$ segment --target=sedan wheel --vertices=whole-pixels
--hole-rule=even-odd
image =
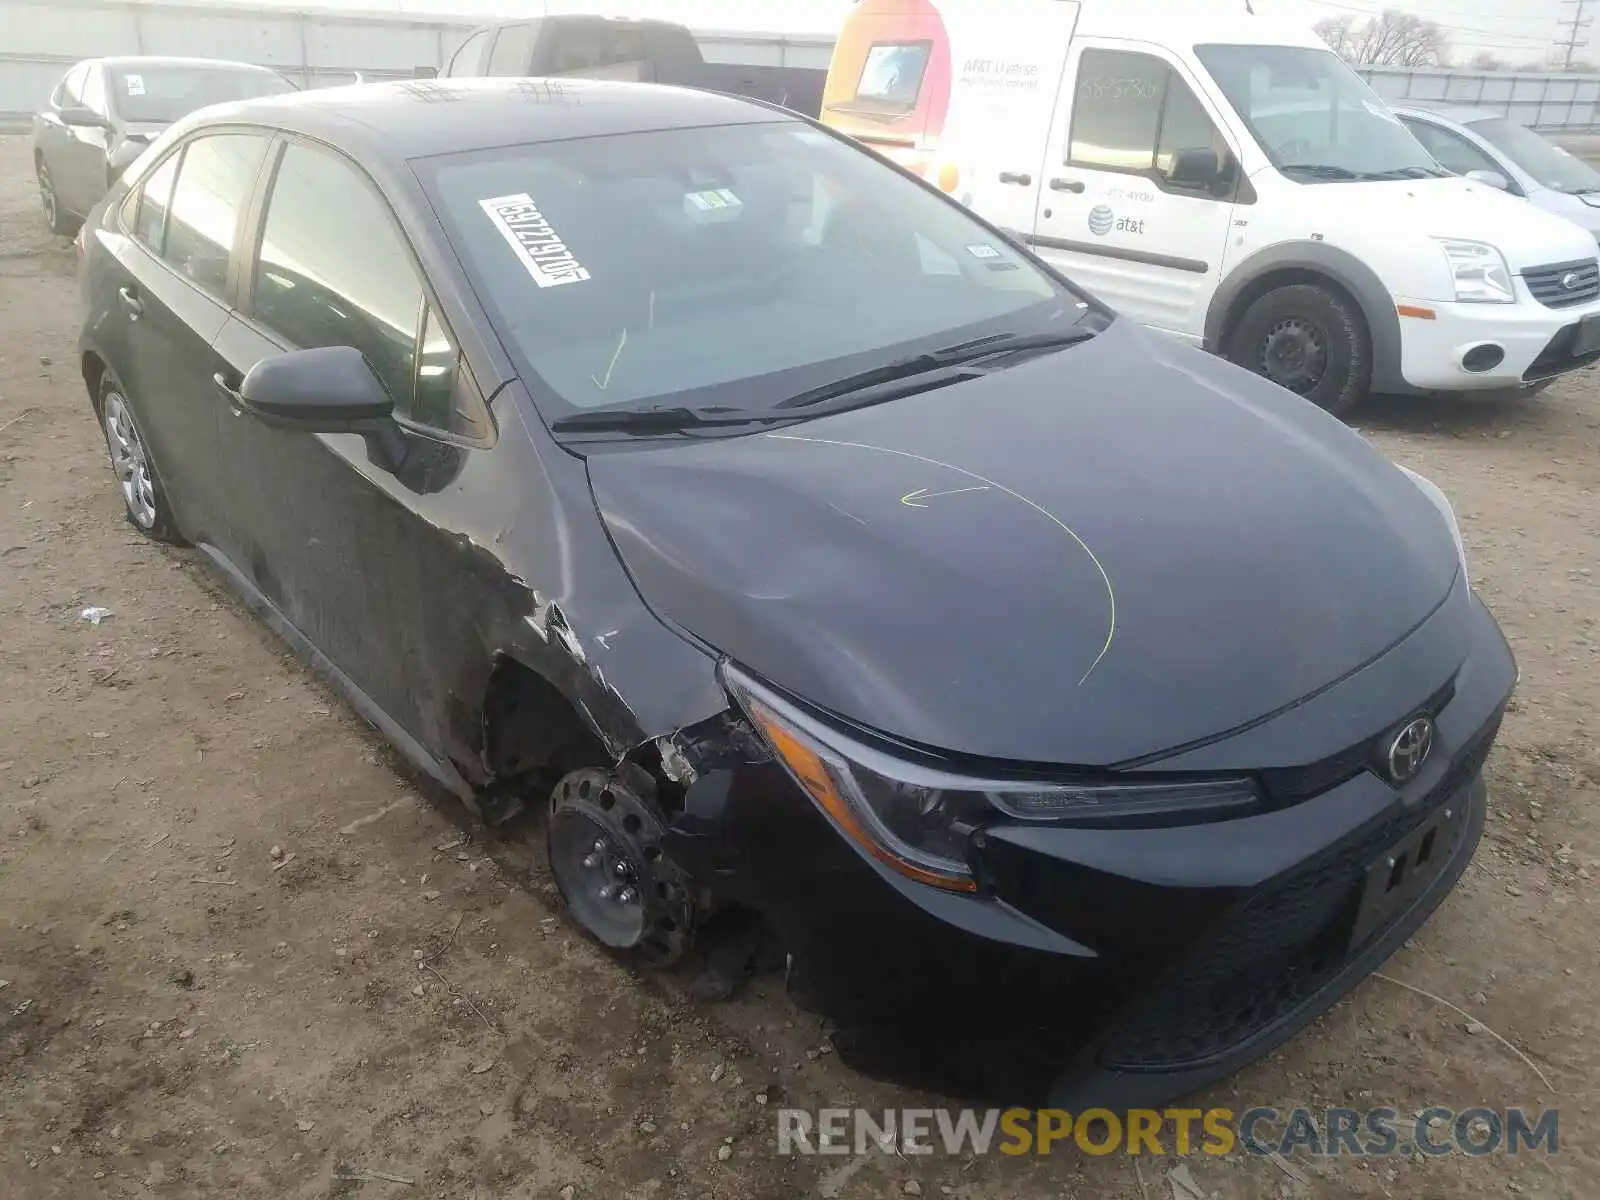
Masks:
[[[113,471],[117,479],[127,518],[141,532],[157,540],[176,542],[180,540],[166,504],[145,443],[126,398],[115,385],[107,384],[102,394],[103,425]]]
[[[45,220],[52,233],[68,237],[75,233],[80,223],[66,215],[59,202],[53,179],[47,164],[41,159],[37,165],[37,178],[41,206]]]

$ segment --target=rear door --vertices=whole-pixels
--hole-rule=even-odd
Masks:
[[[1219,278],[1238,191],[1244,187],[1238,152],[1185,67],[1156,46],[1080,39],[1074,46],[1056,110],[1032,240],[1039,253],[1115,309],[1143,323],[1198,341],[1203,334],[1205,314]],[[1206,179],[1185,178],[1183,168],[1208,156],[1215,169]]]
[[[269,138],[265,133],[240,131],[201,135],[176,148],[136,186],[118,210],[116,222],[125,235],[105,239],[112,252],[105,280],[97,282],[93,332],[126,390],[183,531],[194,541],[213,541],[223,536],[235,498],[234,482],[219,455],[219,421],[230,418],[228,405],[213,378],[222,366],[211,345],[226,320],[228,298],[235,275],[235,247],[242,211],[258,179]]]
[[[372,452],[361,436],[270,428],[247,414],[225,423],[222,453],[243,512],[226,555],[303,635],[382,709],[435,754],[444,743],[444,731],[428,726],[450,707],[435,694],[462,645],[474,643],[484,547],[459,534],[464,500],[458,481],[484,453],[493,432],[485,402],[426,288],[411,247],[383,196],[355,164],[331,149],[295,140],[284,146],[259,220],[258,251],[242,282],[243,302],[216,342],[233,387],[262,359],[297,349],[348,345],[360,350],[395,402],[397,427],[385,453]]]

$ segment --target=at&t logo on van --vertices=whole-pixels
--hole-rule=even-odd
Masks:
[[[1104,236],[1113,231],[1135,234],[1144,234],[1145,219],[1124,216],[1119,218],[1108,205],[1097,205],[1088,214],[1088,226],[1091,232],[1097,236]]]

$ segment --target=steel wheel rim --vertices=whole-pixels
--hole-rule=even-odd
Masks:
[[[57,213],[56,208],[56,200],[50,175],[47,167],[41,162],[38,173],[38,184],[41,202],[47,222],[53,227],[56,222]]]
[[[1291,317],[1280,322],[1267,333],[1260,346],[1260,372],[1274,382],[1299,394],[1304,394],[1315,388],[1325,376],[1327,367],[1327,345],[1319,327],[1299,317]]]
[[[113,391],[106,397],[104,422],[112,465],[129,514],[140,527],[147,530],[153,528],[157,515],[154,485],[145,448],[125,399]]]

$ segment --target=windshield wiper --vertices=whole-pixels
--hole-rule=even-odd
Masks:
[[[1099,331],[1093,328],[1076,325],[1070,328],[1046,333],[990,335],[888,363],[841,378],[788,397],[774,405],[775,410],[811,407],[845,397],[861,398],[862,394],[887,384],[948,371],[986,358],[1032,350],[1055,349],[1088,340]],[[970,375],[972,371],[954,373]]]
[[[1450,178],[1451,172],[1419,165],[1415,165],[1378,172],[1365,173],[1361,177],[1368,180],[1385,180],[1415,178]]]
[[[1285,173],[1294,172],[1305,174],[1320,178],[1344,180],[1356,180],[1363,177],[1357,173],[1345,168],[1328,164],[1310,163],[1295,163],[1282,165],[1279,170]]]
[[[552,422],[551,429],[555,433],[620,431],[648,433],[709,426],[745,424],[783,419],[768,411],[718,407],[661,406],[641,409],[611,408],[590,410],[561,417]]]

